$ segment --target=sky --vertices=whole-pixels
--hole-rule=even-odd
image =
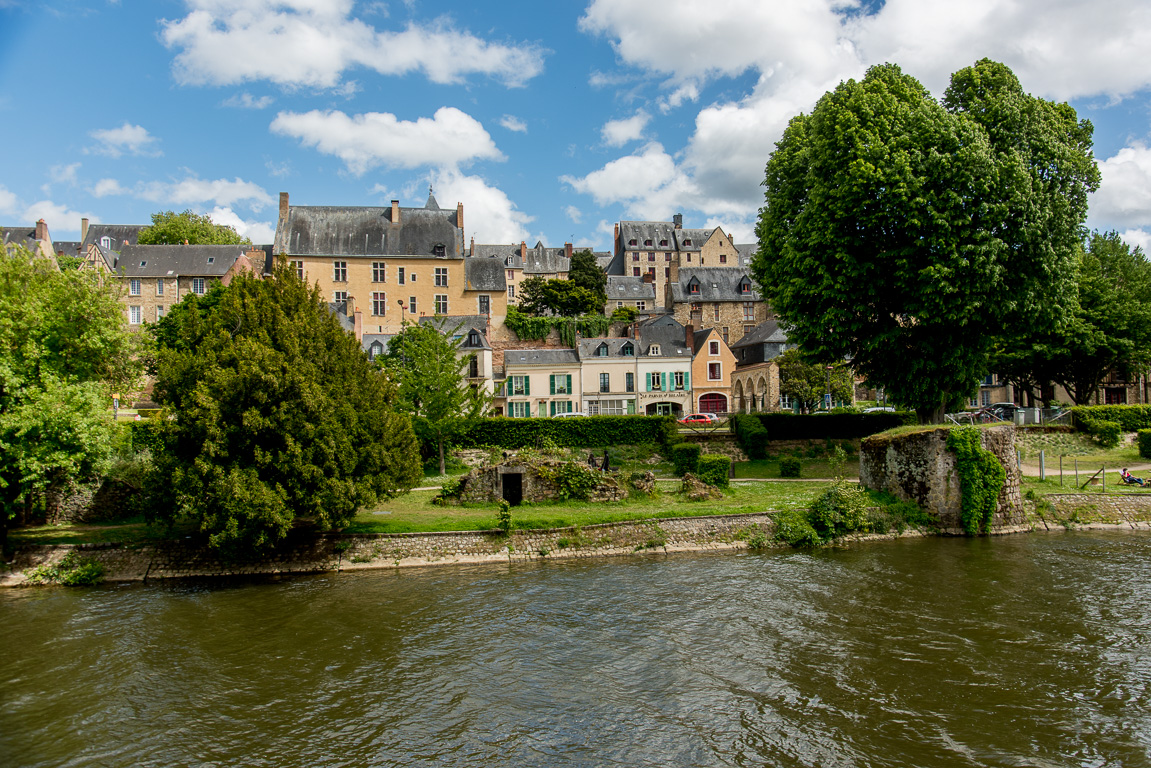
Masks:
[[[810,110],[822,94],[877,63],[894,62],[940,97],[952,72],[987,57],[1006,63],[1034,96],[1068,102],[1095,127],[1095,154],[1104,181],[1091,200],[1088,227],[1118,231],[1132,244],[1151,247],[1151,3],[1146,0],[653,0],[457,2],[322,0],[0,0],[0,226],[30,225],[44,217],[55,240],[79,240],[80,217],[107,224],[148,224],[154,211],[190,209],[232,226],[258,244],[272,242],[280,191],[295,205],[424,205],[430,186],[442,208],[465,205],[465,239],[483,243],[519,243],[610,249],[615,221],[668,219],[681,212],[687,227],[721,226],[739,242],[753,242],[765,163],[791,117]]]

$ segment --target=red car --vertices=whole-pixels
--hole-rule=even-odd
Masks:
[[[704,414],[690,414],[679,420],[680,423],[711,423],[712,419],[708,416]]]

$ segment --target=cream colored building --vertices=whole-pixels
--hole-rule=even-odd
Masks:
[[[638,391],[637,378],[636,342],[630,338],[592,338],[580,340],[578,348],[581,366],[583,412],[588,415],[625,415],[638,413],[637,406]]]
[[[508,417],[550,417],[558,414],[578,412],[582,398],[582,385],[580,359],[575,349],[509,349],[504,351],[505,378],[496,404]]]

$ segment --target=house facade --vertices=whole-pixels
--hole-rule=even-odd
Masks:
[[[715,327],[694,332],[689,325],[686,332],[691,334],[693,345],[692,380],[692,412],[713,413],[720,414],[735,410],[732,406],[731,377],[736,367],[734,354]]]
[[[496,407],[509,417],[547,417],[579,411],[582,395],[582,383],[579,355],[575,349],[509,349],[504,352],[505,377],[496,401]]]
[[[588,415],[625,415],[637,413],[637,384],[636,341],[630,338],[593,338],[580,340],[578,348],[581,365],[582,412]]]

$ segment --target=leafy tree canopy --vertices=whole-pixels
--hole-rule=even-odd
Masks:
[[[597,294],[571,280],[545,280],[539,277],[532,277],[524,280],[520,285],[519,310],[525,313],[538,316],[550,313],[566,317],[573,317],[590,313],[602,314],[604,300]]]
[[[214,223],[208,215],[199,215],[188,209],[181,213],[165,211],[152,214],[152,225],[141,230],[137,242],[141,244],[162,244],[227,245],[231,244],[250,245],[250,240],[238,234],[232,226]]]
[[[437,447],[441,474],[445,473],[445,450],[455,437],[473,420],[486,413],[490,400],[480,387],[472,387],[464,374],[472,356],[461,354],[462,337],[457,337],[460,327],[443,334],[431,324],[406,324],[400,332],[390,340],[388,354],[381,360],[399,386],[398,408],[412,415],[416,431],[423,440]]]
[[[590,291],[598,298],[600,307],[607,301],[606,292],[607,277],[605,270],[599,266],[592,251],[585,249],[573,253],[568,273],[569,279],[577,285]]]
[[[136,380],[138,337],[128,331],[123,311],[114,292],[100,285],[95,275],[83,270],[56,270],[50,262],[20,247],[0,250],[0,534],[6,533],[8,522],[34,494],[74,478],[83,478],[98,473],[110,456],[114,434],[111,409],[111,395],[129,389]]]
[[[157,378],[154,395],[172,418],[158,418],[156,436],[162,447],[155,459],[153,517],[172,523],[185,518],[195,522],[214,548],[232,552],[258,551],[280,542],[296,521],[309,521],[323,530],[345,526],[361,507],[409,490],[421,476],[417,445],[409,417],[396,411],[397,389],[325,307],[316,287],[308,287],[281,261],[270,280],[241,275],[213,298],[215,305],[206,309],[194,294],[183,299],[189,306],[177,315],[172,336],[157,352]]]
[[[1073,108],[1025,95],[1013,74],[1003,65],[984,60],[954,75],[943,104],[936,102],[918,82],[890,64],[872,67],[862,81],[849,80],[823,96],[811,114],[793,118],[767,165],[765,201],[757,227],[760,246],[751,267],[770,304],[788,327],[789,337],[820,361],[852,359],[855,369],[897,401],[914,405],[923,420],[939,421],[947,404],[972,392],[987,368],[994,342],[1022,324],[1053,329],[1067,323],[1074,300],[1073,282],[1076,235],[1086,213],[1086,195],[1097,187],[1099,175],[1091,156],[1091,124],[1077,121]]]
[[[779,367],[780,392],[799,404],[800,410],[806,413],[820,408],[825,394],[828,390],[828,366],[807,361],[799,349],[793,348],[784,352],[776,359]],[[850,370],[842,363],[831,365],[830,390],[834,401],[851,403],[853,394],[853,383]]]

